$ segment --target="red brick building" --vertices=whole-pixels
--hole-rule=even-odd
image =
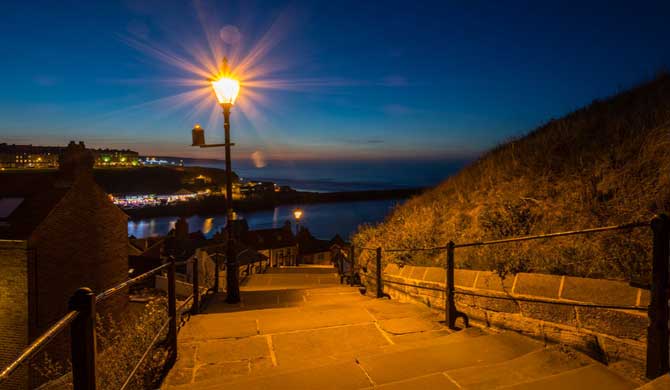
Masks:
[[[108,195],[93,181],[92,170],[95,158],[83,145],[71,144],[61,159],[58,172],[27,173],[23,175],[12,175],[10,180],[0,174],[0,366],[4,367],[16,357],[25,346],[67,312],[68,300],[75,290],[83,286],[89,287],[98,293],[126,279],[128,271],[127,215],[109,201]],[[121,311],[127,303],[127,297],[122,295],[99,306],[104,311]],[[67,354],[67,334],[51,343],[50,350],[57,358]],[[17,379],[16,389],[26,385]],[[18,377],[26,378],[25,369]]]

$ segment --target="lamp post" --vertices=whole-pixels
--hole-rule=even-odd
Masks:
[[[296,208],[293,212],[294,217],[296,221],[296,235],[298,235],[299,234],[300,220],[301,219],[303,215],[303,211],[299,208]]]
[[[237,262],[233,245],[233,225],[234,215],[232,205],[232,181],[231,154],[230,129],[230,113],[240,89],[239,81],[230,76],[227,60],[224,56],[221,77],[211,81],[211,85],[222,108],[224,118],[225,144],[205,144],[204,135],[204,130],[198,125],[192,130],[193,142],[193,146],[206,147],[225,147],[226,183],[226,214],[227,218],[226,249],[226,272],[227,292],[226,303],[237,303],[240,301],[239,280],[239,266]],[[215,288],[218,292],[218,264],[216,275]]]
[[[295,266],[298,266],[299,264],[300,249],[298,241],[298,236],[300,228],[300,220],[303,216],[303,212],[300,208],[296,208],[293,212],[294,217],[296,221],[296,245],[297,251],[296,255]]]

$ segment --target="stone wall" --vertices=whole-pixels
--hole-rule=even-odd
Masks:
[[[26,241],[18,241],[0,240],[0,370],[12,362],[28,344],[29,328],[28,308],[29,300],[27,245]],[[9,382],[2,385],[14,389],[27,388],[27,369],[23,367],[13,374]]]
[[[649,303],[649,291],[632,287],[626,283],[618,281],[529,273],[521,273],[502,279],[494,272],[470,270],[455,270],[456,303],[458,310],[468,315],[470,322],[482,326],[512,330],[549,342],[567,344],[604,362],[624,360],[642,364],[646,358],[646,332],[648,324],[646,309]],[[394,300],[419,302],[443,312],[445,305],[445,269],[433,267],[398,266],[390,263],[384,270],[384,292]],[[374,274],[370,272],[362,277],[364,283],[374,286]],[[612,305],[633,307],[629,309],[590,307],[587,305]]]

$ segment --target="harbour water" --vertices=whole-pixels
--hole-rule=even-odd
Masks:
[[[280,227],[289,219],[295,229],[292,211],[299,206],[304,212],[300,225],[306,226],[315,237],[323,239],[331,239],[336,233],[347,239],[362,224],[373,224],[381,222],[392,210],[397,205],[404,201],[403,200],[383,200],[348,202],[326,203],[302,205],[283,205],[270,209],[238,214],[238,217],[246,219],[251,229],[262,229]],[[178,218],[177,216],[166,216],[132,221],[128,222],[128,234],[140,238],[165,235],[172,229]],[[207,216],[195,215],[187,218],[190,232],[201,231],[208,239],[225,226],[226,216],[222,214]]]
[[[240,159],[234,161],[233,169],[240,177],[250,180],[272,181],[280,185],[286,185],[300,191],[327,192],[377,190],[424,187],[431,187],[436,185],[465,166],[472,159],[427,160],[351,161],[268,161],[264,167],[256,167],[250,160]],[[197,166],[205,166],[223,169],[224,165],[221,161],[211,160],[183,159],[184,165]]]

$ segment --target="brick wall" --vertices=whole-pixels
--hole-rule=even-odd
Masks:
[[[38,310],[35,319],[35,324],[39,333],[67,312],[67,304],[70,297],[79,287],[88,287],[97,293],[128,279],[128,255],[127,216],[109,201],[106,194],[98,187],[88,175],[83,175],[73,184],[71,189],[49,215],[32,234],[28,244],[35,250],[37,302]]]
[[[28,344],[28,274],[27,243],[23,241],[10,241],[0,240],[0,370],[11,363]],[[27,371],[23,368],[14,373],[10,381],[2,386],[9,388],[14,388],[18,389],[27,387]]]
[[[128,273],[128,253],[127,216],[111,202],[89,175],[81,175],[72,185],[70,190],[35,230],[29,240],[29,246],[34,252],[34,292],[31,296],[30,335],[31,340],[37,337],[68,311],[68,300],[79,287],[89,287],[97,294],[127,279]],[[97,311],[104,317],[109,313],[118,318],[128,304],[127,294],[122,293],[97,304]],[[69,328],[49,343],[46,351],[54,360],[61,361],[69,358]]]
[[[567,344],[605,362],[624,360],[639,364],[646,360],[646,331],[648,324],[646,309],[649,303],[649,292],[618,281],[527,273],[521,273],[502,279],[493,272],[469,270],[455,270],[456,303],[458,310],[467,314],[471,322],[483,326],[512,330],[550,342]],[[441,268],[390,265],[384,269],[384,292],[397,300],[419,302],[440,311],[445,311],[445,271]],[[629,310],[585,307],[579,303],[607,305],[623,305],[638,308]],[[374,274],[370,272],[362,275],[363,283],[374,286]],[[533,302],[536,298],[548,302]],[[484,296],[465,295],[471,293]]]

